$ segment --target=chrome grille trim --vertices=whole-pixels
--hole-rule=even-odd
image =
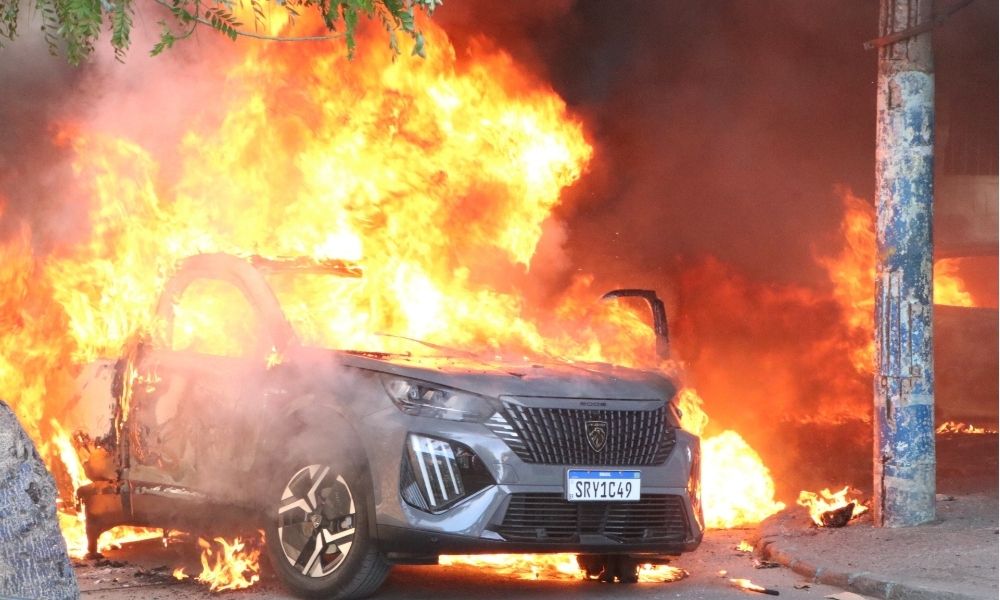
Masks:
[[[592,466],[634,466],[662,464],[668,457],[675,443],[675,429],[666,425],[666,408],[663,404],[653,410],[622,410],[534,407],[504,400],[502,410],[494,415],[485,425],[502,440],[523,460],[529,463]],[[586,425],[588,421],[600,421],[606,423],[607,443],[599,452],[588,443]]]

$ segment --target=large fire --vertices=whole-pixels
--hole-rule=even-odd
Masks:
[[[582,125],[550,87],[521,69],[508,55],[481,43],[459,58],[440,29],[428,22],[424,28],[431,50],[426,60],[394,60],[372,39],[351,63],[339,49],[297,45],[239,45],[241,55],[208,67],[208,80],[225,82],[212,90],[214,105],[167,135],[129,136],[84,120],[60,122],[56,140],[73,152],[73,177],[64,190],[66,204],[83,203],[88,208],[79,232],[44,253],[35,253],[36,234],[26,227],[0,247],[0,396],[10,401],[58,478],[63,492],[61,522],[72,554],[86,550],[83,519],[73,509],[75,488],[87,482],[69,435],[80,410],[73,382],[83,363],[116,355],[132,330],[155,327],[150,314],[164,280],[181,257],[209,252],[355,259],[364,265],[365,277],[350,289],[299,287],[278,292],[322,312],[310,315],[307,343],[378,350],[384,340],[371,334],[380,330],[457,346],[480,346],[510,357],[528,353],[638,365],[652,365],[654,342],[641,313],[621,304],[599,304],[590,276],[578,276],[564,292],[555,295],[540,278],[562,233],[553,212],[586,169],[594,153]],[[723,527],[751,524],[781,509],[770,473],[752,447],[734,430],[704,437],[702,468],[706,526]],[[696,390],[687,387],[680,396],[685,429],[704,435],[709,421]],[[120,529],[108,533],[101,547],[160,532]],[[844,275],[844,285],[871,285],[852,270]],[[858,348],[856,361],[870,366],[870,348]],[[857,320],[870,319],[871,306],[857,305]],[[850,229],[860,237],[869,236],[869,225]],[[871,265],[871,257],[859,256],[858,265]],[[303,17],[295,27],[313,26]]]
[[[68,193],[89,203],[87,233],[43,256],[33,255],[30,229],[2,246],[0,394],[10,399],[56,472],[70,472],[69,491],[86,482],[61,423],[73,409],[72,379],[85,361],[116,355],[130,331],[150,326],[150,311],[166,275],[178,260],[194,253],[221,251],[277,256],[306,255],[355,259],[364,263],[363,283],[330,299],[329,288],[278,290],[293,297],[323,295],[327,302],[302,302],[326,311],[311,317],[310,341],[340,347],[378,349],[382,341],[370,332],[385,331],[457,345],[481,345],[499,352],[529,352],[634,365],[648,364],[654,344],[640,314],[620,305],[600,305],[587,277],[579,278],[555,304],[540,303],[532,275],[541,238],[560,226],[550,216],[564,189],[582,176],[593,153],[581,126],[553,91],[521,70],[507,55],[481,46],[459,61],[441,30],[427,26],[427,36],[435,50],[426,61],[395,61],[373,47],[350,63],[339,53],[275,45],[247,47],[245,58],[217,75],[226,82],[223,119],[194,119],[174,149],[155,151],[142,140],[110,135],[83,122],[63,122],[57,138],[73,150],[75,178]],[[758,457],[735,433],[705,445],[705,481],[726,481],[712,470],[725,464],[751,464],[745,476],[762,478],[730,490],[718,482],[707,505],[707,521],[715,527],[750,522],[776,510],[771,482]],[[80,516],[64,519],[66,537],[75,554],[85,547]],[[716,518],[714,505],[733,501],[758,508],[722,509]]]

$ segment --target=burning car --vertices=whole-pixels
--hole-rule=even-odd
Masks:
[[[332,260],[244,258],[223,253],[188,257],[166,283],[151,331],[136,333],[112,368],[112,426],[105,437],[85,442],[88,484],[80,489],[91,552],[101,532],[119,524],[188,530],[219,529],[228,525],[261,527],[273,570],[296,594],[350,599],[375,592],[394,563],[433,563],[443,554],[575,552],[588,575],[634,582],[637,564],[696,549],[703,533],[699,485],[699,439],[680,428],[675,381],[662,373],[599,364],[537,359],[510,361],[397,336],[378,335],[376,349],[316,348],[297,324],[316,316],[309,308],[281,301],[288,286],[313,285],[316,279],[350,282],[362,276],[356,264]],[[618,290],[605,297],[639,296],[652,306],[659,352],[666,352],[666,321],[662,303],[648,290]]]

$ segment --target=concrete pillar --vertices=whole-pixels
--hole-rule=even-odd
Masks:
[[[918,525],[935,519],[935,474],[932,261],[934,90],[931,33],[927,31],[878,48],[876,183],[877,208],[876,343],[874,394],[874,517],[877,525],[890,527]],[[932,19],[932,0],[880,0],[880,36],[886,36],[927,23]]]

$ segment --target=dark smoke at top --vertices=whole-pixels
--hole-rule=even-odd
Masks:
[[[580,197],[569,211],[569,245],[574,265],[603,279],[662,286],[678,260],[712,254],[756,280],[824,285],[825,276],[812,257],[831,248],[842,213],[838,185],[871,200],[874,187],[874,153],[876,53],[862,49],[862,43],[877,36],[878,3],[867,0],[832,2],[773,0],[758,2],[673,2],[579,0],[543,3],[545,9],[532,12],[499,10],[493,3],[446,3],[437,17],[458,32],[483,31],[537,69],[576,110],[584,115],[598,143],[599,163],[577,191]],[[997,139],[997,3],[978,0],[954,15],[934,33],[940,128],[957,108]]]

